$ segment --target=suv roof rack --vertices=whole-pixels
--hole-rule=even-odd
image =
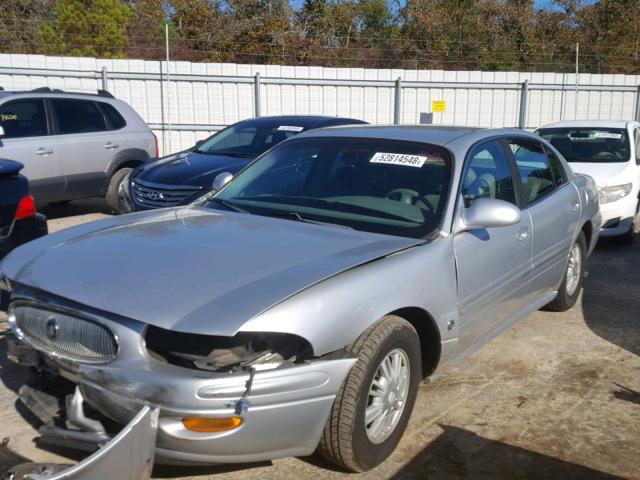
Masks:
[[[106,90],[98,89],[96,93],[78,92],[69,92],[59,89],[53,89],[49,87],[39,87],[34,89],[21,91],[10,91],[5,93],[51,93],[62,94],[79,95],[98,96],[106,98],[115,98],[111,93]],[[0,86],[0,92],[5,92],[4,87]]]
[[[49,87],[41,87],[30,90],[29,92],[34,93],[66,93],[59,89],[52,89]]]

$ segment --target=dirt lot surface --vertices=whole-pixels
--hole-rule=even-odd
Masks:
[[[640,238],[633,247],[621,246],[613,242],[601,242],[587,265],[589,273],[581,299],[575,308],[565,314],[538,312],[505,333],[471,357],[433,381],[422,385],[409,427],[394,455],[376,470],[363,475],[348,475],[334,470],[317,458],[283,459],[256,465],[239,465],[198,468],[156,467],[156,478],[241,479],[337,478],[396,479],[587,479],[640,478]],[[0,326],[0,437],[9,437],[14,450],[31,459],[68,462],[75,457],[68,451],[52,451],[38,448],[33,441],[36,434],[32,419],[16,400],[16,391],[29,375],[28,370],[6,363],[4,335],[7,326],[1,318]],[[45,208],[52,231],[103,216],[108,212],[99,200]]]

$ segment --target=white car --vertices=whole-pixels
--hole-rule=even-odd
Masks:
[[[537,133],[552,144],[570,164],[574,171],[593,177],[598,187],[603,226],[600,236],[617,237],[625,243],[632,243],[636,229],[640,223],[640,123],[632,121],[596,120],[562,121],[549,124],[539,129]]]

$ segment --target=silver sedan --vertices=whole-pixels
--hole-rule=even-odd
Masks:
[[[392,454],[409,420],[419,381],[472,353],[511,325],[540,308],[567,310],[577,301],[584,275],[584,261],[597,241],[601,222],[593,179],[575,174],[557,151],[543,139],[519,130],[409,127],[341,127],[303,133],[273,148],[234,177],[222,174],[219,191],[188,207],[132,214],[78,226],[21,246],[2,263],[2,295],[16,339],[9,349],[12,358],[65,377],[77,385],[67,404],[73,407],[74,441],[96,442],[111,435],[101,415],[126,425],[147,405],[159,410],[156,446],[157,461],[202,464],[255,461],[320,452],[333,463],[353,472],[373,468]],[[78,418],[85,402],[98,414],[91,418]],[[46,434],[65,438],[65,431],[59,428]]]

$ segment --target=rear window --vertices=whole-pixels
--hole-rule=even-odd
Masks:
[[[630,160],[630,143],[626,129],[614,128],[541,128],[537,133],[552,144],[563,156],[569,162],[607,163],[626,162]]]
[[[127,125],[125,120],[119,112],[112,105],[105,103],[97,103],[107,119],[109,130],[117,130],[123,128]]]
[[[107,130],[104,116],[93,101],[78,100],[72,99],[52,99],[51,101],[57,122],[59,134],[87,133]]]

